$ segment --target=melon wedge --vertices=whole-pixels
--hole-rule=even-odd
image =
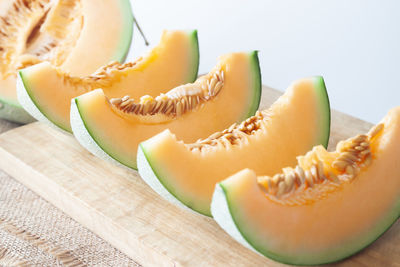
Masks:
[[[240,121],[253,114],[257,109],[259,104],[261,91],[261,80],[257,52],[248,53],[233,53],[220,57],[217,65],[210,73],[197,79],[195,83],[183,85],[157,97],[143,96],[138,103],[127,96],[121,99],[108,99],[101,90],[96,90],[78,97],[72,101],[71,114],[71,124],[74,134],[80,143],[95,155],[118,162],[131,168],[137,169],[136,158],[138,144],[163,130],[168,129],[176,133],[179,138],[188,142],[192,142],[213,132],[223,129],[236,121]]]
[[[298,165],[294,168],[285,168],[273,176],[256,176],[260,174],[249,169],[244,170],[219,183],[216,187],[212,202],[212,214],[220,226],[242,244],[272,259],[286,263],[300,265],[311,265],[338,261],[355,253],[368,245],[379,237],[400,217],[400,144],[400,106],[391,110],[385,118],[366,135],[360,135],[339,143],[335,152],[327,152],[322,146],[317,146],[305,155],[298,158]]]
[[[101,66],[111,61],[123,61],[130,47],[133,27],[133,18],[129,0],[106,0],[102,1],[82,0],[62,0],[58,1],[44,0],[33,0],[27,1],[13,0],[3,1],[0,7],[0,52],[0,117],[10,120],[23,123],[33,121],[32,117],[23,110],[17,99],[16,88],[17,70],[45,61],[49,62],[65,71],[75,75],[87,75],[93,72]]]
[[[210,204],[215,184],[230,175],[246,167],[251,167],[264,174],[273,174],[285,166],[294,166],[296,162],[296,156],[303,154],[317,144],[327,145],[330,126],[330,108],[323,77],[313,77],[296,81],[288,88],[286,93],[282,96],[268,109],[260,112],[244,121],[239,126],[235,124],[222,132],[215,133],[206,139],[186,144],[177,140],[182,140],[179,136],[175,136],[173,129],[165,131],[154,137],[140,144],[138,155],[138,167],[140,175],[151,187],[165,198],[173,201],[177,200],[186,206],[200,213],[210,216]]]
[[[53,124],[64,130],[71,132],[69,119],[71,99],[94,89],[101,88],[108,97],[119,97],[127,95],[137,98],[146,94],[156,95],[169,90],[179,85],[194,81],[197,76],[199,57],[197,31],[164,31],[159,44],[146,55],[133,62],[122,64],[113,62],[102,67],[96,72],[88,76],[71,76],[47,63],[38,64],[19,71],[19,77],[17,86],[18,98],[23,107],[36,119]]]

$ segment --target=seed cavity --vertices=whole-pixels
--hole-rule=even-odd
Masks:
[[[349,139],[345,141],[341,141],[337,146],[337,150],[340,153],[336,160],[333,162],[332,166],[340,172],[347,174],[349,178],[353,178],[357,173],[360,166],[368,166],[371,164],[372,158],[370,146],[371,141],[377,134],[383,130],[384,126],[382,123],[375,126],[369,131],[368,135],[359,135],[355,137]]]
[[[183,114],[196,109],[203,105],[204,103],[213,99],[219,94],[224,84],[223,76],[223,70],[219,69],[213,73],[200,78],[193,84],[182,85],[172,90],[165,94],[161,94],[154,99],[153,97],[146,95],[141,97],[139,103],[135,103],[135,101],[128,96],[124,96],[123,98],[116,98],[110,99],[110,102],[114,108],[125,113],[135,115],[150,115],[161,114],[166,116],[175,117],[181,116]]]
[[[258,184],[271,200],[290,205],[295,205],[311,203],[317,199],[323,198],[330,192],[334,190],[344,182],[348,182],[355,178],[362,167],[369,166],[372,162],[373,158],[371,152],[371,140],[381,132],[384,127],[384,124],[378,124],[366,135],[360,135],[338,143],[337,150],[339,153],[336,159],[332,162],[331,166],[326,166],[320,159],[313,159],[309,167],[305,170],[298,165],[294,168],[284,168],[281,173],[270,176],[261,176],[257,177]]]
[[[203,152],[207,151],[221,147],[227,149],[233,146],[238,146],[242,144],[247,142],[249,137],[255,134],[265,127],[265,124],[269,121],[270,115],[267,111],[257,111],[255,115],[247,119],[240,124],[234,123],[228,128],[221,132],[217,132],[211,135],[207,138],[198,140],[194,143],[190,144],[184,144],[192,151]]]
[[[15,0],[4,16],[0,18],[0,74],[5,78],[11,75],[16,75],[16,70],[44,61],[50,61],[54,66],[59,66],[63,63],[78,39],[83,25],[82,7],[80,0],[61,0],[57,1],[45,0]]]
[[[57,68],[57,73],[59,77],[60,77],[64,84],[77,88],[84,89],[84,91],[88,92],[98,88],[103,88],[110,87],[114,83],[121,77],[127,76],[130,70],[135,68],[143,62],[145,57],[138,57],[134,62],[120,63],[117,61],[113,61],[106,65],[101,67],[91,75],[80,77],[71,76],[70,74]]]
[[[308,188],[312,188],[319,184],[326,182],[338,183],[339,181],[336,175],[331,172],[326,171],[323,162],[318,160],[319,161],[314,161],[309,170],[305,170],[298,165],[294,168],[285,168],[281,174],[277,174],[272,177],[268,176],[259,176],[258,179],[259,184],[260,184],[265,192],[277,198],[284,198],[292,193],[296,191],[302,191]]]

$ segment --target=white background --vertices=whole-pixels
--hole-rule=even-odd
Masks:
[[[234,51],[259,50],[260,61],[263,78],[263,83],[282,91],[295,79],[313,75],[320,75],[324,76],[331,102],[331,107],[371,122],[377,123],[390,108],[400,104],[400,0],[378,0],[374,1],[362,0],[266,0],[262,1],[248,0],[204,0],[200,1],[188,0],[134,0],[132,4],[134,14],[149,40],[152,46],[157,44],[163,29],[198,29],[200,49],[200,73],[204,73],[214,66],[218,55]],[[136,28],[134,34],[133,57],[139,57],[146,49]]]

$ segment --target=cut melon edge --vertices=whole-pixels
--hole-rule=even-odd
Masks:
[[[122,164],[113,158],[109,155],[98,145],[96,141],[87,129],[86,125],[81,116],[79,109],[79,102],[77,98],[71,99],[70,120],[71,126],[73,134],[79,143],[87,150],[99,158],[126,169],[131,170],[130,168]]]
[[[246,238],[241,231],[232,215],[232,211],[233,209],[229,203],[228,198],[228,191],[223,184],[224,180],[216,185],[211,204],[211,212],[212,216],[219,226],[233,238],[245,247],[258,254],[259,255],[284,264],[300,266],[311,266],[329,264],[339,262],[357,254],[371,245],[389,230],[400,218],[400,198],[393,206],[388,213],[375,223],[371,228],[371,229],[365,237],[362,245],[358,248],[348,253],[343,253],[338,259],[332,260],[322,261],[314,263],[306,262],[298,263],[293,263],[292,261],[288,260],[286,256],[268,251],[260,252],[254,248],[259,245],[254,246],[251,241]],[[356,236],[353,240],[348,240],[346,248],[354,246],[363,235],[361,233],[360,236]],[[244,171],[250,171],[252,170],[245,169]]]
[[[217,183],[215,187],[215,191],[214,191],[210,208],[212,216],[219,226],[229,234],[233,238],[238,242],[247,248],[256,253],[262,256],[264,256],[253,248],[247,241],[237,227],[235,222],[231,214],[229,204],[226,198],[226,194],[225,190],[221,184]]]
[[[147,185],[159,195],[164,198],[171,203],[176,205],[181,208],[182,208],[191,212],[194,212],[177,199],[173,194],[169,192],[159,179],[157,175],[151,166],[151,165],[141,144],[139,144],[137,156],[137,166],[141,166],[138,168],[138,172],[141,177]]]
[[[43,114],[40,109],[36,104],[31,97],[29,93],[29,88],[26,84],[23,77],[23,72],[19,71],[17,75],[16,85],[17,97],[17,98],[19,102],[23,108],[24,112],[25,112],[35,119],[44,123],[54,129],[61,130],[68,133],[65,129],[55,124],[51,121],[45,116]]]
[[[128,0],[120,0],[121,10],[123,20],[122,33],[121,40],[118,46],[117,51],[110,61],[114,60],[122,63],[125,61],[129,53],[132,48],[133,42],[132,43],[134,29],[134,25],[136,22],[132,9],[133,9],[131,2]]]

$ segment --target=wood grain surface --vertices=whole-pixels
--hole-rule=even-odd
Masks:
[[[162,199],[141,180],[137,172],[116,166],[98,159],[83,149],[71,135],[60,132],[40,123],[34,123],[8,131],[0,136],[0,168],[84,225],[132,258],[145,266],[283,266],[243,247],[232,239],[210,218],[176,207]],[[393,227],[369,247],[348,259],[330,266],[400,266],[400,223],[396,222]],[[331,131],[330,150],[339,140],[368,131],[370,124],[333,110]],[[268,107],[281,93],[270,88],[264,87],[261,109]],[[15,125],[0,123],[0,129],[10,128]]]
[[[15,128],[17,127],[22,125],[15,123],[0,119],[0,133],[2,133],[14,128]]]

